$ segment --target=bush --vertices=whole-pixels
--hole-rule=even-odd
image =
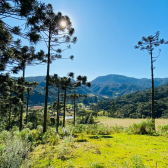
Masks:
[[[70,136],[64,137],[64,142],[62,142],[66,144],[66,146],[70,147],[68,146],[72,146],[71,145],[74,141],[74,137],[72,135],[68,135]]]
[[[110,128],[114,131],[113,132],[119,133],[123,132],[124,129],[123,126],[122,126],[114,125],[116,126],[113,126]]]
[[[54,135],[56,135],[56,132],[54,128],[48,128],[47,132],[44,133],[42,137],[42,141],[43,143],[47,143],[51,140]]]
[[[57,134],[53,136],[49,139],[49,144],[52,145],[57,145],[59,141],[60,138],[58,134]]]
[[[6,141],[9,136],[10,133],[7,131],[5,130],[1,132],[0,135],[0,144]]]
[[[142,159],[141,156],[137,155],[135,155],[131,157],[130,161],[128,161],[125,163],[124,164],[122,167],[123,168],[131,168],[129,167],[134,168],[147,168],[145,164],[144,164]]]
[[[163,125],[158,127],[159,129],[159,133],[162,135],[168,135],[168,123],[167,125]]]
[[[33,128],[33,123],[32,122],[28,122],[25,126],[24,128],[34,129]]]
[[[104,166],[97,162],[93,162],[95,163],[91,163],[89,168],[104,168]]]
[[[38,143],[42,141],[43,132],[43,128],[40,124],[39,126],[38,124],[37,129],[35,129],[31,130],[31,137],[34,142],[35,140],[35,143]]]
[[[146,121],[142,121],[142,122],[138,124],[134,123],[128,127],[129,128],[125,131],[128,132],[130,134],[143,134],[141,135],[146,134],[154,135],[155,134],[154,127],[154,122],[153,124],[152,120],[148,120]]]
[[[87,123],[90,124],[94,124],[94,121],[92,113],[90,113]]]
[[[13,136],[12,133],[7,134],[7,138],[6,141],[3,142],[0,147],[0,159],[1,167],[6,168],[12,167],[13,168],[17,168],[21,166],[22,162],[25,158],[29,152],[31,145],[31,144],[28,139],[28,136],[22,136],[25,134],[21,132],[20,133],[19,135],[17,131],[16,130]],[[5,133],[2,134],[5,135]]]

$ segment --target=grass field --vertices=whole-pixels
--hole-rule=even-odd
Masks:
[[[125,127],[127,127],[132,124],[135,123],[140,123],[142,121],[146,121],[146,119],[132,119],[126,118],[128,119],[111,118],[103,116],[101,117],[97,117],[95,120],[95,121],[109,126],[113,126],[117,125]],[[157,119],[155,120],[156,126],[156,128],[161,125],[165,125],[168,124],[168,119]]]
[[[144,168],[146,167],[151,168],[155,168],[157,164],[157,168],[164,168],[168,167],[168,142],[167,137],[161,136],[134,135],[128,135],[123,133],[119,134],[120,133],[113,133],[115,134],[105,136],[87,135],[85,134],[79,135],[71,145],[66,144],[63,139],[57,146],[42,145],[38,145],[33,152],[31,152],[29,156],[31,160],[33,168],[40,168],[44,167],[61,168],[114,168],[139,167]],[[86,142],[81,142],[82,139],[85,139]]]

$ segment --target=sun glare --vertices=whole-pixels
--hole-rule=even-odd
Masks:
[[[61,21],[60,25],[63,27],[66,27],[66,22],[65,21]]]

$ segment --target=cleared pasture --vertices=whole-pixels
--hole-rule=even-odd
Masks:
[[[120,125],[119,126],[127,127],[132,124],[135,123],[139,123],[143,121],[146,121],[146,119],[132,119],[128,118],[124,119],[117,118],[101,117],[97,117],[95,120],[96,122],[104,124],[110,126]],[[156,128],[159,126],[168,124],[168,119],[157,119],[155,120],[156,124]]]

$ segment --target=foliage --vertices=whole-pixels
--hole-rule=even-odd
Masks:
[[[114,102],[115,104],[114,103],[116,110],[113,114],[113,117],[118,118],[142,118],[151,117],[151,89],[150,89],[139,92],[137,92],[119,97],[115,99],[111,100],[110,99],[106,100],[98,101],[98,105],[99,109],[105,109],[110,110],[111,108],[111,102]],[[159,117],[167,118],[168,98],[168,84],[165,84],[165,85],[158,87],[155,88],[155,114],[156,118],[161,118]]]
[[[124,163],[122,167],[125,168],[131,168],[129,167],[134,168],[146,168],[148,167],[144,164],[142,159],[141,156],[137,155],[135,155],[131,157],[129,163],[128,160],[125,164]]]
[[[91,163],[89,168],[103,168],[105,167],[97,162],[93,162],[95,163]]]
[[[0,139],[1,143],[0,148],[0,159],[1,167],[6,168],[10,167],[15,168],[17,168],[21,166],[23,160],[25,159],[29,152],[30,151],[31,143],[29,140],[29,135],[30,131],[29,129],[25,129],[19,133],[18,131],[10,132],[12,133],[3,131],[4,132],[0,133]]]
[[[44,144],[34,149],[30,156],[32,163],[32,167],[47,167],[50,158],[50,166],[55,167],[69,167],[67,166],[76,167],[101,167],[99,166],[106,167],[114,167],[118,168],[119,167],[123,168],[130,167],[134,168],[136,167],[143,168],[152,167],[156,167],[156,161],[159,167],[165,167],[168,162],[165,158],[163,161],[163,157],[167,157],[168,155],[166,151],[168,149],[166,137],[164,136],[153,136],[153,137],[145,135],[130,135],[123,133],[119,133],[121,134],[116,133],[109,135],[94,135],[83,133],[79,133],[72,144],[66,143],[68,138],[60,139],[60,143],[55,147],[49,148],[50,147],[46,144],[44,149]],[[78,141],[78,139],[82,139],[80,136],[83,136],[83,141]],[[46,152],[49,150],[51,152]]]
[[[131,134],[140,134],[142,135],[147,134],[154,135],[156,134],[154,130],[153,132],[154,124],[152,121],[153,120],[148,120],[146,121],[142,121],[141,123],[137,124],[135,123],[129,126],[127,130],[128,133]]]
[[[94,119],[92,113],[90,113],[87,123],[90,124],[94,124]]]
[[[168,124],[166,125],[159,126],[159,133],[162,135],[168,135]]]

